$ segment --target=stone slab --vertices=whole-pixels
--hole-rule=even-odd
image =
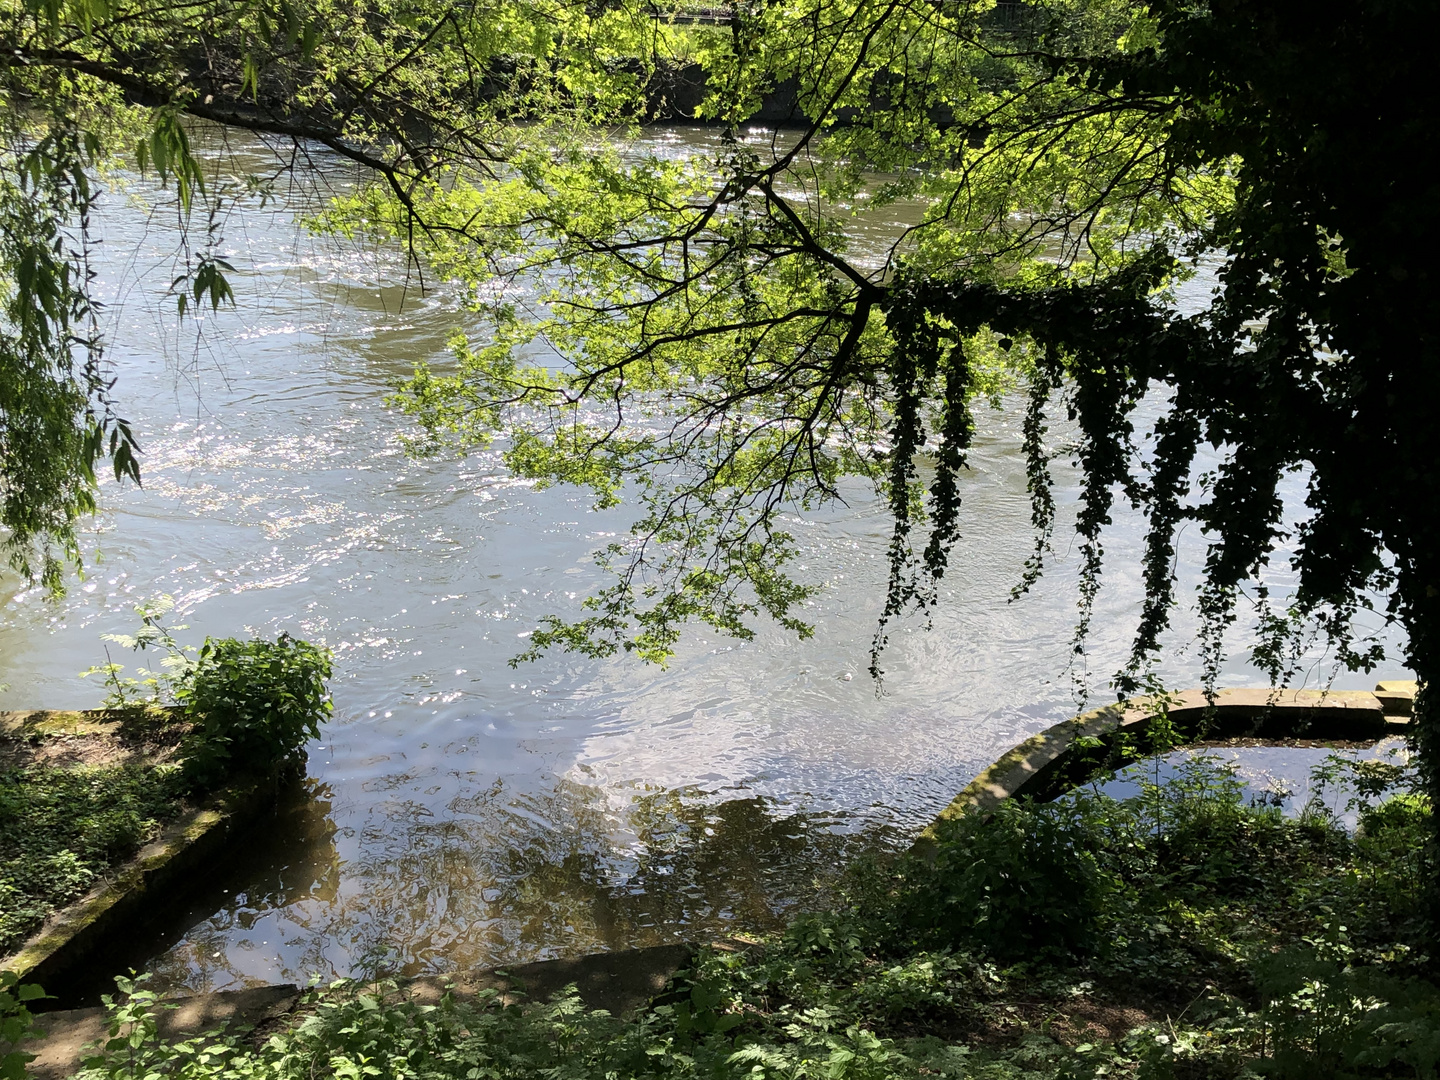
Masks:
[[[1418,685],[1416,681],[1387,680],[1377,683],[1374,693],[1387,717],[1413,717],[1415,695],[1418,691]]]
[[[412,998],[422,1003],[435,1003],[447,990],[463,1001],[487,989],[498,991],[505,1002],[546,1001],[573,983],[582,1002],[590,1009],[602,1009],[616,1016],[631,1016],[665,990],[678,971],[688,966],[695,954],[695,945],[677,944],[634,949],[514,965],[465,975],[424,977],[411,980],[407,987]]]
[[[1408,695],[1412,700],[1418,692],[1418,682],[1414,680],[1384,680],[1378,682],[1375,689],[1377,693],[1381,692]]]

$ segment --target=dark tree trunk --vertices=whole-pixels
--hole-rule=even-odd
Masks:
[[[1423,792],[1427,795],[1432,809],[1431,826],[1423,859],[1423,904],[1426,917],[1426,949],[1431,970],[1440,971],[1440,815],[1433,810],[1440,805],[1440,689],[1436,688],[1435,677],[1440,671],[1440,596],[1433,585],[1419,584],[1421,596],[1406,604],[1405,623],[1409,634],[1408,659],[1419,683],[1412,726],[1411,745],[1417,757]],[[1420,574],[1423,579],[1438,580],[1430,574]]]

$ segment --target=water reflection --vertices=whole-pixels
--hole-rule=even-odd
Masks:
[[[885,828],[857,829],[853,819],[812,813],[742,792],[658,791],[605,792],[591,785],[563,783],[544,801],[532,793],[516,798],[498,781],[489,791],[452,803],[450,816],[438,816],[420,804],[398,801],[375,834],[359,837],[359,865],[342,864],[334,848],[335,829],[328,818],[213,914],[188,931],[154,968],[161,986],[190,991],[233,988],[267,981],[327,978],[375,967],[407,975],[466,970],[508,962],[773,929],[798,905],[814,903],[842,866],[858,855],[891,846],[898,836]],[[314,824],[329,805],[319,801],[305,819]],[[525,825],[538,817],[554,825],[538,831]],[[356,878],[367,882],[363,892],[345,887]]]

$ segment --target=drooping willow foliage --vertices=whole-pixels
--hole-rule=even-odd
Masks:
[[[77,522],[94,510],[95,465],[101,458],[111,457],[117,475],[135,476],[134,440],[127,423],[114,410],[94,304],[89,295],[89,215],[93,190],[86,172],[93,159],[76,131],[59,128],[19,145],[12,137],[9,148],[0,150],[0,537],[12,567],[55,592],[60,586],[65,559],[78,560]]]
[[[1145,511],[1149,521],[1144,560],[1146,599],[1120,689],[1131,692],[1170,619],[1177,527],[1197,520],[1210,538],[1201,597],[1208,676],[1213,679],[1239,589],[1258,580],[1279,541],[1298,533],[1299,588],[1287,613],[1272,612],[1261,583],[1258,661],[1284,678],[1287,639],[1307,620],[1319,624],[1349,667],[1370,668],[1380,650],[1354,648],[1350,620],[1374,593],[1389,597],[1388,615],[1402,620],[1411,636],[1408,659],[1425,678],[1429,615],[1436,597],[1434,516],[1429,509],[1437,462],[1428,415],[1437,387],[1434,324],[1433,270],[1414,243],[1434,231],[1433,184],[1417,178],[1408,157],[1428,136],[1436,95],[1423,78],[1422,60],[1400,42],[1410,11],[1398,4],[1320,12],[1282,4],[1238,4],[1209,11],[1155,4],[1157,50],[1078,64],[1076,77],[1088,86],[1117,87],[1121,98],[1172,96],[1164,151],[1175,169],[1224,169],[1235,179],[1234,201],[1180,240],[1189,250],[1218,253],[1222,286],[1206,311],[1183,318],[1155,298],[1174,264],[1163,240],[1108,276],[1036,290],[973,280],[900,275],[884,308],[896,324],[896,444],[891,504],[897,520],[889,614],[926,599],[910,581],[936,578],[953,525],[966,433],[960,340],[982,330],[1032,341],[1039,349],[1024,432],[1037,532],[1042,549],[1055,515],[1038,433],[1055,386],[1068,383],[1068,411],[1079,427],[1082,491],[1076,525],[1082,556],[1079,639],[1083,639],[1100,573],[1102,532],[1117,492]],[[910,514],[897,486],[914,482],[914,460],[925,444],[913,372],[947,370],[943,425],[929,497],[933,529],[917,575],[907,578]],[[1140,399],[1162,388],[1169,400],[1146,461],[1136,452],[1131,416]],[[1310,469],[1307,521],[1284,522],[1278,488],[1284,473]],[[1196,451],[1206,442],[1226,454],[1201,499],[1190,497]]]
[[[277,172],[333,154],[371,172],[399,206],[449,161],[477,170],[508,155],[515,128],[500,116],[592,118],[634,87],[633,72],[607,70],[601,57],[634,52],[653,42],[653,19],[559,3],[488,4],[423,0],[222,0],[171,3],[142,0],[0,0],[0,543],[13,570],[58,592],[66,565],[81,565],[77,528],[96,508],[96,468],[108,462],[118,479],[140,480],[139,449],[105,356],[105,321],[90,265],[93,208],[106,192],[105,170],[127,170],[160,182],[162,209],[175,214],[182,238],[168,295],[180,318],[201,302],[217,306],[233,297],[217,225],[227,202],[268,184],[220,154],[204,155],[191,144],[209,125],[255,132],[275,145]],[[517,68],[513,58],[538,51]]]

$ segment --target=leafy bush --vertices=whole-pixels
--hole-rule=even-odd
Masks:
[[[103,675],[107,691],[103,706],[121,715],[123,728],[132,736],[150,740],[170,727],[174,719],[166,706],[179,705],[193,729],[184,746],[187,774],[195,782],[208,786],[232,770],[266,774],[298,764],[306,740],[318,737],[319,725],[331,710],[325,683],[332,671],[329,651],[283,633],[277,641],[208,638],[200,649],[179,643],[174,634],[187,626],[166,627],[163,620],[174,607],[173,598],[164,596],[134,608],[142,623],[134,635],[106,634],[102,639],[139,652],[153,649],[162,654],[158,669],[138,668],[138,678],[124,675],[124,667],[107,657],[107,663],[82,672],[82,676]]]
[[[1217,897],[1241,897],[1261,894],[1266,888],[1268,876],[1289,871],[1291,861],[1317,844],[1322,848],[1332,839],[1343,844],[1343,837],[1329,821],[1301,822],[1287,818],[1277,805],[1246,806],[1240,802],[1238,784],[1232,797],[1210,793],[1189,799],[1176,799],[1173,794],[1163,800],[1163,809],[1154,840],[1155,871],[1163,876],[1163,887],[1173,893],[1177,889],[1200,890]],[[1312,845],[1295,845],[1297,829],[1310,829]]]
[[[1413,838],[1424,828],[1431,812],[1429,800],[1425,796],[1406,792],[1360,814],[1360,828],[1364,836],[1374,839],[1386,834],[1403,833],[1408,838]]]
[[[1002,961],[1087,954],[1101,946],[1105,912],[1120,883],[1100,856],[1106,848],[1115,846],[1105,833],[1118,826],[1128,833],[1130,824],[1097,813],[1100,803],[1072,802],[1038,805],[1006,800],[989,815],[970,814],[943,824],[933,864],[914,862],[907,868],[905,889],[897,899],[898,930],[914,944],[978,949]]]
[[[30,984],[20,984],[12,972],[0,970],[0,1080],[23,1080],[28,1075],[26,1066],[35,1055],[16,1049],[16,1044],[37,1033],[27,1003],[45,996],[40,987]]]
[[[277,641],[207,638],[176,696],[196,730],[185,746],[188,774],[203,781],[232,770],[265,773],[295,765],[302,759],[304,743],[319,736],[319,724],[332,710],[325,682],[332,672],[329,651],[282,633]]]
[[[1440,998],[1433,983],[1414,977],[1397,977],[1376,966],[1360,964],[1344,926],[1332,922],[1322,938],[1259,959],[1253,968],[1264,1005],[1261,1017],[1269,1030],[1272,1047],[1264,1072],[1282,1080],[1310,1080],[1314,1077],[1389,1076],[1399,1065],[1401,1076],[1434,1077],[1440,1064]]]

